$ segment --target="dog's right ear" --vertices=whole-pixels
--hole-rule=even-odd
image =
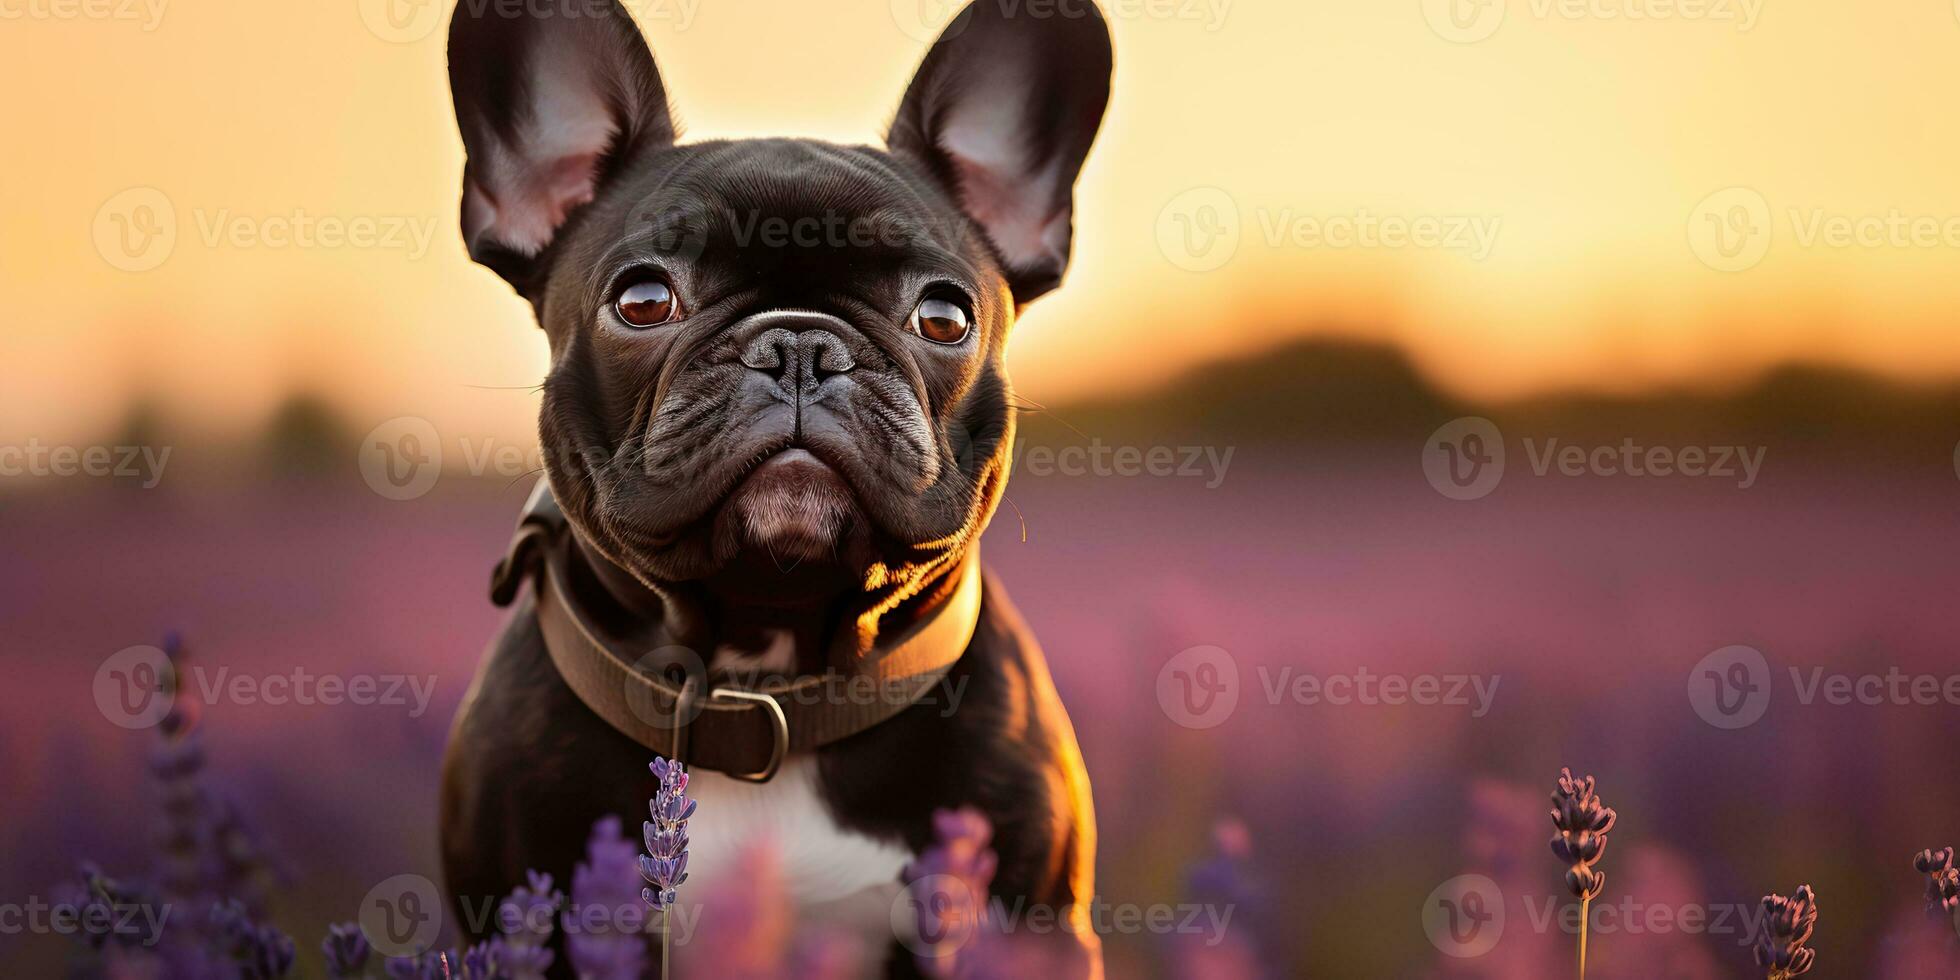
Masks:
[[[577,16],[567,16],[565,5],[471,3],[463,0],[454,12],[448,43],[450,86],[467,157],[461,210],[463,235],[470,255],[528,294],[538,271],[538,260],[572,212],[595,196],[618,165],[646,147],[673,144],[675,132],[664,89],[650,51],[636,24],[616,0],[579,5]]]

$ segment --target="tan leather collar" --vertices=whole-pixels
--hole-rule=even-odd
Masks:
[[[538,620],[549,655],[567,684],[586,706],[616,729],[655,753],[741,778],[766,782],[789,752],[813,749],[868,729],[912,705],[949,671],[969,645],[981,614],[982,578],[975,548],[963,558],[954,589],[925,619],[889,640],[882,639],[851,674],[830,673],[768,683],[752,688],[705,680],[698,671],[679,682],[649,670],[651,657],[636,659],[614,649],[581,606],[568,574],[573,534],[542,479],[527,504],[508,553],[493,575],[491,597],[500,607],[514,600],[525,577],[534,579]]]

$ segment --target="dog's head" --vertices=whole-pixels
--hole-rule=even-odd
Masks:
[[[461,221],[471,256],[509,280],[534,306],[551,346],[540,427],[549,478],[569,519],[590,545],[650,585],[699,580],[763,594],[848,584],[888,590],[962,552],[987,524],[1004,486],[1014,425],[1002,350],[1018,307],[1059,284],[1070,253],[1073,184],[1105,110],[1112,64],[1107,28],[1088,0],[1032,14],[1015,5],[978,0],[936,41],[903,96],[884,149],[788,139],[677,143],[665,88],[643,36],[616,0],[556,4],[460,4],[449,32],[450,81],[467,156]]]
[[[510,280],[535,309],[552,345],[540,424],[548,476],[568,518],[590,545],[649,584],[710,581],[768,595],[848,584],[889,589],[961,552],[984,528],[1003,491],[1014,424],[1001,350],[1018,307],[1057,285],[1068,260],[1072,189],[1109,95],[1109,34],[1092,3],[1038,19],[983,0],[962,14],[924,57],[881,150],[789,138],[678,144],[664,86],[644,38],[615,0],[566,4],[462,4],[449,31],[449,75],[467,155],[462,224],[471,257]]]

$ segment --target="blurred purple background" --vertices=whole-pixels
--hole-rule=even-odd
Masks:
[[[1220,818],[1245,822],[1261,897],[1233,918],[1275,976],[1570,976],[1573,937],[1533,923],[1548,899],[1564,905],[1545,798],[1561,765],[1594,774],[1620,821],[1604,863],[1607,903],[1740,908],[1808,881],[1821,893],[1818,976],[1925,976],[1913,852],[1960,839],[1960,789],[1953,764],[1960,705],[1801,703],[1787,672],[1953,674],[1960,533],[1949,394],[1869,391],[1855,378],[1783,377],[1733,396],[1492,406],[1512,454],[1503,482],[1483,500],[1448,500],[1423,477],[1425,434],[1470,409],[1381,378],[1332,396],[1315,379],[1345,377],[1350,351],[1309,350],[1218,370],[1151,397],[1028,417],[1028,443],[1233,448],[1223,477],[1016,474],[983,550],[1043,643],[1084,749],[1100,819],[1099,890],[1107,902],[1177,903]],[[111,653],[179,630],[205,670],[432,675],[430,708],[212,704],[201,721],[215,780],[262,831],[287,876],[273,918],[297,937],[309,977],[324,925],[351,916],[369,885],[403,871],[436,875],[436,777],[447,724],[500,617],[484,587],[530,481],[446,475],[425,497],[391,502],[365,486],[350,442],[289,436],[256,448],[180,446],[160,488],[48,483],[0,487],[0,631],[7,653],[0,773],[7,777],[0,876],[10,896],[42,894],[81,857],[142,868],[154,805],[143,762],[152,736],[108,724],[91,694],[95,671]],[[1520,441],[1556,437],[1591,444],[1748,445],[1766,449],[1761,477],[1746,490],[1730,479],[1535,476]],[[1596,928],[1590,944],[1595,978],[1750,976],[1743,922],[1727,934]],[[1481,718],[1471,705],[1272,704],[1261,681],[1290,666],[1296,675],[1478,675],[1497,689]],[[1763,651],[1775,682],[1762,720],[1734,731],[1707,724],[1688,698],[1696,663],[1734,643]],[[1459,959],[1424,932],[1426,895],[1470,872],[1501,888],[1507,928],[1488,954]],[[1237,708],[1213,728],[1189,728],[1160,701],[1160,669],[1199,644],[1223,648],[1240,676]],[[1162,973],[1165,936],[1106,935],[1112,977]],[[7,962],[48,970],[64,953],[60,937],[1,936]]]

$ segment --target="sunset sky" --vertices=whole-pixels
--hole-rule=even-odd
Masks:
[[[1861,4],[1728,0],[1124,0],[1109,4],[1118,68],[1111,112],[1078,189],[1076,260],[1065,289],[1031,307],[1015,337],[1012,363],[1023,394],[1042,403],[1150,383],[1194,363],[1313,331],[1394,341],[1452,390],[1479,396],[1732,382],[1793,357],[1854,364],[1913,379],[1960,375],[1960,108],[1960,21],[1948,0],[1877,0]],[[249,432],[292,390],[321,392],[358,424],[404,415],[518,440],[530,432],[546,347],[521,300],[464,256],[455,225],[462,158],[442,65],[446,5],[429,0],[0,0],[0,206],[0,442],[81,440],[114,425],[134,396],[151,395],[184,423],[225,432]],[[690,138],[796,133],[855,143],[875,140],[930,36],[952,11],[934,0],[634,0]],[[369,242],[285,242],[282,232],[299,213]],[[1427,244],[1348,240],[1380,219]]]

